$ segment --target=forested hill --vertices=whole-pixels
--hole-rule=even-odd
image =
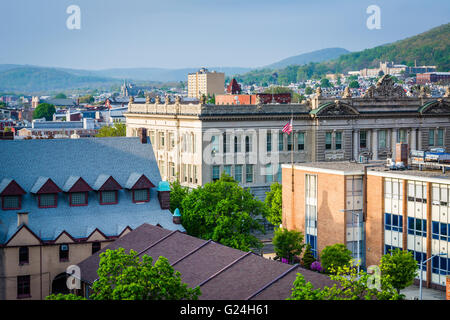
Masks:
[[[272,83],[287,84],[312,78],[320,78],[329,73],[344,73],[353,70],[359,70],[365,68],[369,68],[378,66],[380,61],[392,61],[397,64],[404,64],[413,66],[416,60],[417,65],[436,65],[439,71],[450,71],[450,23],[432,29],[421,34],[392,43],[383,45],[357,52],[354,52],[342,55],[335,59],[319,63],[310,63],[302,66],[296,65],[288,66],[284,68],[273,69],[267,68],[253,71],[234,77],[240,82],[247,84],[267,84]]]

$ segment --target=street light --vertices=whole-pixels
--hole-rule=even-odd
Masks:
[[[445,256],[448,254],[446,253],[440,253],[436,255],[433,255],[429,258],[424,261],[420,262],[420,275],[419,292],[419,299],[422,300],[422,281],[423,275],[422,277],[423,271],[423,264],[424,264],[430,260],[434,257],[439,256]]]

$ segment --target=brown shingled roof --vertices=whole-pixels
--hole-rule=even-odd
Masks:
[[[141,255],[146,254],[153,257],[155,262],[160,255],[166,257],[175,269],[181,273],[182,281],[193,287],[199,285],[202,293],[199,298],[205,300],[245,300],[249,299],[268,300],[283,300],[290,296],[292,287],[297,273],[302,273],[307,281],[311,282],[316,287],[331,286],[332,282],[328,276],[310,271],[297,266],[266,259],[250,252],[246,253],[211,241],[202,240],[177,231],[173,232],[165,229],[147,224],[143,224],[131,232],[118,239],[100,251],[78,264],[81,270],[82,282],[93,283],[96,279],[100,253],[108,249],[124,248],[127,253],[131,248]]]

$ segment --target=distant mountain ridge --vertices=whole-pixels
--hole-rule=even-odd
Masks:
[[[328,48],[301,54],[295,56],[289,57],[275,63],[266,66],[263,68],[271,68],[273,69],[278,68],[282,68],[291,65],[302,65],[307,64],[311,62],[321,62],[337,58],[342,55],[351,52],[343,48]]]

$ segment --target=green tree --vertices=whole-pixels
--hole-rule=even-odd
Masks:
[[[37,119],[44,118],[48,121],[50,121],[53,119],[53,115],[56,111],[56,109],[54,105],[52,104],[44,103],[40,103],[36,108],[33,113],[33,119]]]
[[[4,132],[12,132],[12,131],[11,127],[5,127],[4,130]]]
[[[349,84],[349,88],[359,88],[360,86],[358,81],[356,80],[352,80]]]
[[[65,99],[68,97],[63,93],[59,93],[53,98],[58,99]]]
[[[157,261],[153,264],[153,258],[147,255],[143,255],[141,259],[136,252],[131,249],[128,255],[123,248],[113,250],[107,250],[100,254],[100,261],[98,271],[97,269],[98,278],[92,286],[92,293],[90,298],[94,300],[180,300],[185,299],[192,300],[196,300],[200,294],[200,287],[190,288],[186,284],[181,281],[181,274],[173,268],[165,257],[160,256]]]
[[[243,188],[232,178],[223,174],[219,180],[208,183],[193,190],[183,199],[181,204],[182,210],[182,223],[188,234],[197,237],[204,239],[209,239],[240,250],[247,251],[251,248],[262,248],[261,242],[252,232],[256,230],[264,231],[263,227],[256,218],[265,215],[266,209],[264,203],[256,198],[249,190]]]
[[[94,101],[94,97],[92,95],[88,94],[86,95],[85,95],[79,98],[79,103],[93,103]]]
[[[187,196],[189,192],[189,188],[188,187],[184,187],[181,185],[179,180],[178,179],[169,184],[171,188],[170,193],[170,211],[173,213],[177,207],[180,211],[182,214],[182,209],[181,204],[183,199]]]
[[[114,126],[104,126],[100,128],[98,133],[95,137],[109,137],[126,136],[126,125],[122,123],[115,123]]]
[[[306,282],[303,275],[298,273],[293,285],[291,296],[286,300],[400,300],[405,297],[397,293],[391,284],[389,276],[380,279],[379,287],[371,285],[373,276],[369,275],[363,271],[357,273],[356,268],[346,267],[340,267],[335,270],[333,275],[330,275],[330,279],[335,282],[331,287],[325,286],[322,288],[314,288],[310,282]]]
[[[326,273],[331,273],[333,268],[343,267],[349,265],[352,258],[351,251],[347,249],[347,247],[343,244],[337,244],[327,246],[323,249],[320,255],[320,260],[323,268]]]
[[[310,269],[312,263],[316,260],[312,252],[311,246],[308,242],[308,244],[306,244],[305,251],[303,255],[302,261],[305,268]]]
[[[287,259],[289,263],[293,262],[295,256],[300,256],[304,247],[303,238],[304,238],[302,233],[298,231],[294,230],[290,230],[282,228],[276,228],[274,234],[272,242],[274,246],[274,251],[278,257]]]
[[[281,225],[282,219],[282,185],[277,182],[271,184],[269,192],[266,192],[265,204],[268,208],[266,218],[272,225],[277,226]]]
[[[214,93],[211,97],[208,93],[207,102],[207,104],[215,104],[215,95]]]
[[[313,89],[312,88],[308,86],[308,87],[305,88],[305,94],[308,95],[312,94],[313,93]]]
[[[320,82],[320,86],[323,88],[328,88],[332,87],[331,83],[330,83],[329,79],[325,78],[322,78]]]
[[[380,263],[380,269],[383,275],[389,275],[391,278],[393,287],[397,290],[398,294],[403,289],[413,284],[416,275],[418,270],[418,265],[411,252],[405,251],[400,249],[396,249],[390,254],[386,254],[382,256]]]

